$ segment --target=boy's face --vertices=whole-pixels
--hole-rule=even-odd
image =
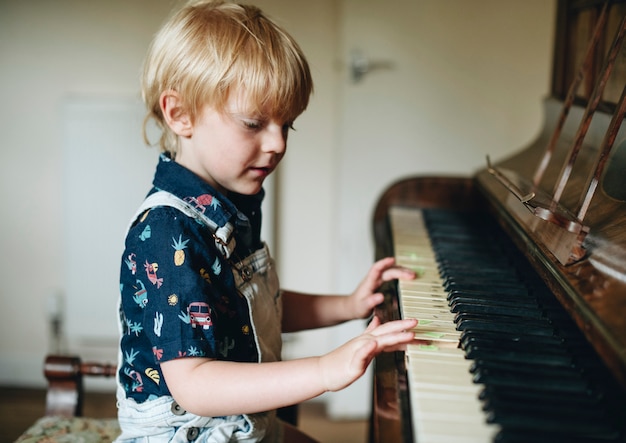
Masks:
[[[226,194],[230,191],[242,194],[251,195],[260,191],[264,180],[276,167],[285,153],[288,132],[293,122],[282,122],[265,115],[257,115],[248,111],[254,107],[248,105],[244,95],[231,93],[223,112],[219,112],[210,106],[204,106],[192,127],[190,136],[180,138],[180,147],[175,161],[194,172],[219,191]]]

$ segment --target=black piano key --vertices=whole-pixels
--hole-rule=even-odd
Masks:
[[[617,433],[610,435],[604,434],[600,436],[584,435],[573,435],[572,433],[556,432],[547,432],[543,431],[535,432],[524,430],[514,430],[504,429],[495,436],[494,443],[600,443],[623,442],[622,437]]]
[[[438,263],[438,268],[442,276],[454,275],[466,278],[474,278],[477,274],[476,266],[471,266],[473,257],[459,257],[457,261],[443,260]],[[512,267],[503,268],[500,264],[490,265],[481,261],[481,265],[479,275],[489,278],[500,280],[515,281],[519,281],[519,275],[517,270]]]
[[[478,302],[487,302],[501,304],[501,305],[528,306],[539,308],[540,306],[537,299],[526,294],[508,294],[492,291],[488,291],[484,290],[454,290],[449,293],[446,299],[451,303],[455,301],[464,301],[469,302],[473,301]]]
[[[543,394],[540,401],[535,400],[531,401],[513,401],[505,399],[491,398],[484,402],[483,409],[486,411],[493,411],[497,410],[502,412],[509,411],[512,413],[516,413],[528,415],[541,414],[551,415],[558,414],[569,418],[584,419],[590,419],[604,421],[608,420],[606,409],[590,402],[567,401],[559,396],[550,397]],[[582,400],[586,396],[579,396]],[[551,402],[551,398],[557,399]]]
[[[557,395],[564,392],[577,393],[584,396],[591,389],[586,380],[579,375],[564,373],[558,376],[553,375],[546,372],[538,372],[531,376],[527,373],[510,370],[499,370],[479,369],[474,372],[473,380],[477,383],[480,383],[492,386],[505,386],[515,389],[541,389],[545,395],[550,393]]]
[[[531,431],[540,432],[545,435],[549,433],[574,436],[593,435],[597,438],[613,440],[619,435],[617,428],[612,420],[595,409],[586,409],[582,408],[576,409],[565,404],[547,404],[542,401],[531,403],[505,403],[486,411],[486,421],[500,424],[505,432],[512,436],[521,431],[525,434]]]
[[[555,335],[535,335],[519,333],[514,333],[504,334],[496,332],[486,331],[473,331],[470,330],[461,332],[460,343],[462,346],[466,343],[479,343],[483,340],[488,341],[494,341],[500,343],[504,346],[508,346],[509,343],[526,343],[528,347],[537,344],[552,344],[556,346],[563,346],[565,341],[562,337]]]
[[[468,340],[460,343],[462,349],[466,352],[466,356],[471,359],[482,360],[474,362],[477,364],[483,362],[495,361],[496,362],[503,360],[498,357],[507,353],[513,357],[518,356],[520,357],[516,360],[521,364],[534,362],[527,356],[532,355],[537,356],[538,362],[543,361],[538,357],[545,356],[556,356],[574,366],[575,360],[571,353],[566,349],[561,346],[550,343],[544,343],[537,341],[530,345],[526,342],[510,342],[483,340],[478,341]],[[486,359],[479,357],[485,354],[489,356]]]
[[[505,315],[524,318],[524,319],[531,318],[540,319],[544,317],[544,312],[533,307],[529,307],[521,305],[517,305],[483,302],[485,303],[475,303],[464,301],[450,303],[450,309],[452,313],[461,313],[491,315]]]
[[[544,329],[551,335],[557,335],[557,330],[549,320],[543,317],[526,317],[518,315],[512,315],[508,313],[497,315],[498,321],[492,321],[497,316],[480,313],[476,313],[460,312],[455,314],[453,320],[460,331],[467,329],[463,325],[469,322],[489,322],[498,324],[498,327],[504,327],[505,332],[507,327],[514,333],[521,330],[523,332],[523,328],[527,327],[530,332],[536,329]]]
[[[505,284],[499,284],[496,282],[486,283],[482,281],[471,281],[466,281],[461,282],[453,281],[444,281],[443,284],[444,289],[449,292],[453,291],[474,290],[474,291],[488,288],[488,291],[511,295],[525,295],[525,289],[518,286],[514,286]]]
[[[484,359],[488,358],[500,362],[515,362],[519,364],[526,362],[537,364],[542,364],[548,366],[556,366],[565,367],[570,366],[574,363],[572,357],[566,353],[536,352],[529,351],[525,352],[518,350],[506,351],[496,348],[492,348],[485,346],[472,346],[465,350],[467,359]]]
[[[563,402],[574,405],[580,405],[582,409],[588,407],[595,409],[603,407],[602,405],[608,405],[608,393],[603,389],[593,388],[583,396],[573,393],[561,393],[558,397],[548,396],[541,390],[534,389],[518,390],[507,389],[506,387],[491,385],[483,387],[478,398],[486,404],[493,399],[496,401],[506,401],[514,403],[519,402],[528,402],[532,403],[545,402]]]
[[[595,438],[613,439],[619,436],[616,427],[604,422],[600,422],[595,420],[568,420],[563,417],[557,417],[539,414],[518,414],[497,411],[487,414],[487,423],[496,423],[502,426],[513,430],[518,429],[545,433],[549,432],[564,433],[566,430],[569,435],[583,436],[583,435]]]
[[[574,363],[570,365],[560,366],[548,366],[539,361],[538,363],[526,361],[521,364],[517,362],[489,359],[490,360],[476,359],[471,363],[470,370],[471,375],[481,370],[498,370],[522,374],[531,378],[537,375],[548,375],[554,377],[567,377],[582,376],[588,373]]]
[[[507,323],[499,323],[491,322],[487,319],[462,314],[458,314],[455,318],[456,327],[460,331],[473,331],[496,332],[515,334],[524,333],[531,335],[554,336],[556,331],[548,325],[539,323],[529,322],[528,323],[516,321],[517,319],[511,317]]]

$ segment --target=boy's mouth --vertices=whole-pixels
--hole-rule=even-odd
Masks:
[[[273,168],[269,167],[252,167],[251,170],[261,175],[269,175],[273,170]]]

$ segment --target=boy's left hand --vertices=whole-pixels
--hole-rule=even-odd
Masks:
[[[416,278],[416,273],[408,268],[397,266],[393,257],[387,257],[374,263],[366,276],[353,293],[346,301],[350,309],[353,314],[353,318],[366,318],[372,314],[373,308],[384,301],[384,295],[378,291],[381,285],[385,282],[396,279],[408,280]]]

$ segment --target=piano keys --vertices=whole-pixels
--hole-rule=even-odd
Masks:
[[[420,210],[392,208],[390,215],[397,264],[413,269],[419,275],[416,280],[399,282],[400,308],[403,318],[418,318],[418,324],[415,330],[415,337],[422,342],[408,346],[406,353],[406,363],[411,369],[408,380],[412,413],[413,433],[419,441],[450,443],[460,441],[480,443],[491,440],[497,429],[485,422],[479,399],[480,386],[471,382],[470,361],[466,360],[463,350],[457,347],[462,333],[455,328],[454,315],[448,307],[447,292],[439,272],[439,266]]]
[[[403,352],[380,355],[375,361],[372,419],[370,429],[370,442],[561,442],[626,441],[626,190],[626,129],[622,126],[626,112],[626,50],[622,43],[626,35],[626,2],[563,0],[559,2],[552,96],[545,100],[545,127],[536,141],[513,156],[488,166],[472,177],[428,176],[402,178],[385,190],[375,208],[373,222],[377,258],[392,255],[419,274],[415,281],[384,284],[385,301],[375,312],[383,321],[404,317],[417,317],[416,343]]]
[[[498,227],[484,221],[477,214],[451,210],[392,207],[389,212],[397,263],[415,270],[418,276],[416,280],[398,282],[401,317],[419,319],[415,332],[418,343],[409,346],[405,353],[411,410],[412,434],[417,442],[565,442],[622,441],[620,415],[613,415],[613,411],[625,404],[613,396],[616,386],[597,357],[589,349],[583,336],[542,283],[527,272],[525,263]]]

